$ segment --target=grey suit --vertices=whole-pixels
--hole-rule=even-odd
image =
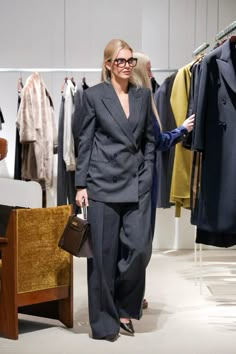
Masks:
[[[151,207],[150,200],[155,146],[150,112],[151,106],[151,90],[129,86],[129,99],[130,115],[128,120],[111,83],[103,82],[90,88],[84,92],[83,101],[83,121],[79,141],[77,165],[75,176],[76,187],[87,187],[89,199],[88,217],[92,231],[92,242],[94,257],[88,261],[88,282],[90,322],[94,339],[119,332],[119,317],[126,317],[139,319],[141,315],[141,308],[145,284],[145,270],[151,255],[151,241],[150,215]]]

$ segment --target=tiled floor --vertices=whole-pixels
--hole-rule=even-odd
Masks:
[[[107,354],[120,354],[124,353],[137,354],[236,354],[236,250],[215,250],[202,251],[202,263],[195,264],[193,251],[166,251],[154,253],[148,268],[146,296],[149,302],[149,308],[145,311],[141,321],[134,321],[136,333],[135,337],[130,337],[123,335],[114,343],[92,340],[90,336],[87,308],[86,265],[84,259],[75,259],[75,324],[73,330],[69,330],[61,326],[58,322],[24,316],[20,316],[19,326],[20,330],[19,341],[13,341],[0,337],[0,354],[92,354],[96,353]]]

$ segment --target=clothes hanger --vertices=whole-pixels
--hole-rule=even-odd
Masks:
[[[65,77],[61,87],[61,94],[65,93],[64,92],[64,88],[66,83],[67,83],[68,77]]]

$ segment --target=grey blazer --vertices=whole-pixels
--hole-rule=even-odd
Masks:
[[[144,88],[140,88],[130,85],[128,93],[129,97],[130,115],[128,119],[126,117],[122,107],[113,87],[110,82],[103,82],[88,89],[84,92],[83,99],[83,119],[81,131],[79,138],[77,164],[75,176],[75,185],[78,187],[86,187],[87,189],[89,198],[100,201],[113,203],[132,202],[137,202],[140,196],[151,190],[153,169],[155,144],[150,112],[151,110],[151,90]]]

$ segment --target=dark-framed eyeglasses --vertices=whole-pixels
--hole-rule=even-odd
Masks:
[[[138,59],[136,58],[130,57],[130,58],[126,60],[125,58],[116,58],[114,61],[117,66],[121,68],[124,68],[126,65],[127,62],[130,67],[135,67],[137,64]]]

